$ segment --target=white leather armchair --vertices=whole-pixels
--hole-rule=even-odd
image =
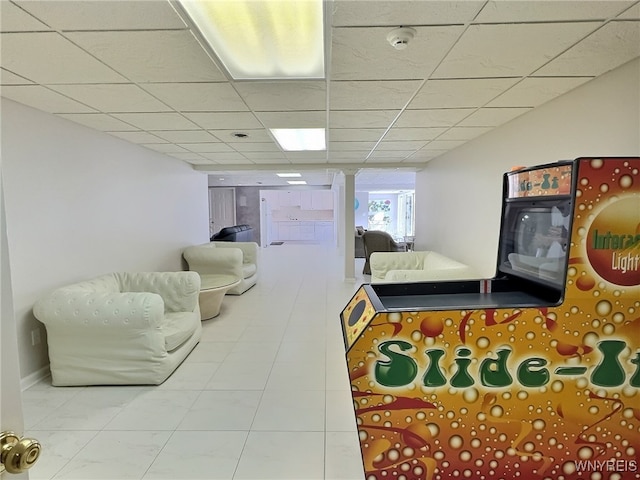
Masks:
[[[234,295],[240,295],[257,283],[258,277],[258,259],[259,245],[254,242],[212,242],[204,244],[188,247],[183,251],[183,256],[191,271],[197,272],[202,275],[217,274],[231,275],[240,280],[240,284],[231,289],[226,293]]]
[[[33,308],[34,316],[46,326],[53,386],[126,384],[160,384],[172,373],[198,343],[202,330],[198,300],[200,288],[200,276],[193,272],[151,272],[147,273],[115,273],[56,289],[38,301]]]
[[[473,268],[432,251],[417,251],[413,252],[378,252],[372,253],[370,258],[371,274],[371,283],[417,282],[424,281],[457,280],[479,278]]]

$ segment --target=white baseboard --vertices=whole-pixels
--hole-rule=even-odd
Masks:
[[[37,383],[42,380],[50,376],[50,372],[49,365],[44,367],[21,379],[21,390],[23,391],[29,388]]]

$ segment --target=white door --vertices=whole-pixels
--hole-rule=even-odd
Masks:
[[[236,224],[235,193],[235,188],[209,188],[210,225],[211,236],[227,226],[232,226]]]
[[[14,432],[18,438],[22,436],[24,427],[20,384],[19,364],[17,346],[16,326],[13,308],[12,294],[4,201],[4,196],[0,177],[0,434],[7,432]],[[18,479],[28,479],[28,472],[13,474],[5,472],[0,474],[1,480]],[[7,437],[13,443],[17,438]],[[0,472],[4,470],[4,466],[0,466]],[[34,447],[29,447],[31,453]],[[32,454],[37,458],[37,452]]]

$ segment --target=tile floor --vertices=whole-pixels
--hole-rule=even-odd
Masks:
[[[339,313],[363,279],[355,284],[343,281],[343,260],[335,248],[317,245],[286,245],[262,248],[259,284],[241,296],[225,296],[220,317],[204,322],[201,342],[170,378],[161,386],[51,387],[48,378],[23,392],[26,434],[41,440],[45,451],[30,472],[30,479],[79,479],[83,480],[166,479],[176,480],[199,479],[303,480],[310,479],[356,480],[364,479],[349,389],[339,317]]]

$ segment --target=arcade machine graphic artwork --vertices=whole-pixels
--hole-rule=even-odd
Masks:
[[[482,280],[362,285],[341,314],[353,401],[366,479],[428,480],[463,479],[628,480],[640,477],[640,158],[580,158],[506,173],[496,277]]]

